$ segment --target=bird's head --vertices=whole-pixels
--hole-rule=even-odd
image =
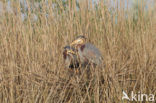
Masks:
[[[70,45],[70,46],[74,46],[81,45],[85,44],[86,41],[86,37],[82,35],[78,36]]]
[[[65,46],[64,48],[63,55],[65,59],[67,55],[70,56],[71,55],[75,55],[76,54],[75,49],[69,46]]]

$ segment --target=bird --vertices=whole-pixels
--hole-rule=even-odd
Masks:
[[[74,69],[78,68],[79,66],[79,62],[77,56],[75,52],[75,49],[69,46],[65,46],[63,52],[63,57],[65,65],[65,68]]]
[[[94,67],[98,65],[101,65],[102,63],[103,58],[101,53],[99,49],[91,43],[89,42],[87,42],[87,38],[85,36],[81,35],[80,35],[72,42],[71,42],[70,46],[76,49],[77,50],[77,54],[80,60],[80,64],[83,66],[87,66],[88,65],[93,64]]]

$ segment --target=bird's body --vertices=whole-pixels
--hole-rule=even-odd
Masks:
[[[102,56],[99,50],[98,51],[98,47],[97,49],[93,44],[89,43],[85,43],[85,44],[80,46],[78,49],[78,54],[80,58],[80,62],[84,64],[84,65],[92,63],[92,64],[96,65],[100,65],[102,62]]]
[[[83,36],[78,36],[71,44],[71,46],[75,47],[77,51],[77,53],[79,57],[81,63],[80,64],[84,66],[89,65],[87,64],[100,65],[102,62],[102,56],[98,48],[96,48],[93,44],[89,43],[86,42],[86,38]]]

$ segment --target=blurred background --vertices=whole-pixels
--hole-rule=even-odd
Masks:
[[[17,8],[21,11],[21,13],[17,15],[20,15],[21,17],[21,21],[23,21],[28,18],[28,9],[30,9],[30,11],[32,14],[32,21],[37,21],[38,17],[38,14],[36,12],[40,11],[40,13],[43,9],[43,5],[42,7],[43,3],[47,8],[52,9],[57,9],[59,13],[60,12],[62,12],[58,10],[61,9],[59,6],[59,5],[63,6],[62,9],[66,10],[64,11],[69,11],[69,5],[68,7],[69,1],[67,0],[14,0],[4,0],[0,1],[0,15],[2,16],[7,12],[11,14],[12,13],[18,12],[16,7],[13,6],[14,2],[18,2],[20,7],[21,8]],[[87,5],[90,7],[87,9],[92,9],[96,10],[100,2],[104,2],[104,5],[108,5],[107,6],[110,12],[112,12],[112,15],[114,15],[113,12],[115,12],[117,7],[119,9],[124,8],[124,12],[125,11],[133,9],[133,12],[135,12],[134,18],[137,18],[138,7],[142,6],[142,10],[146,10],[144,11],[148,12],[148,9],[154,10],[155,8],[155,0],[110,0],[108,3],[108,0],[88,0],[87,3]],[[79,6],[79,2],[81,2],[84,0],[74,0],[75,3],[76,1],[75,7],[76,5],[76,9],[78,12],[80,8]],[[45,13],[45,16],[48,17],[49,13]],[[72,3],[72,0],[71,1]]]

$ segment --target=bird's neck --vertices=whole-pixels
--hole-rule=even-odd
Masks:
[[[67,55],[66,51],[64,51],[63,54],[63,58],[66,59]]]
[[[82,44],[78,46],[78,49],[82,51],[84,50],[85,46],[85,44]]]

